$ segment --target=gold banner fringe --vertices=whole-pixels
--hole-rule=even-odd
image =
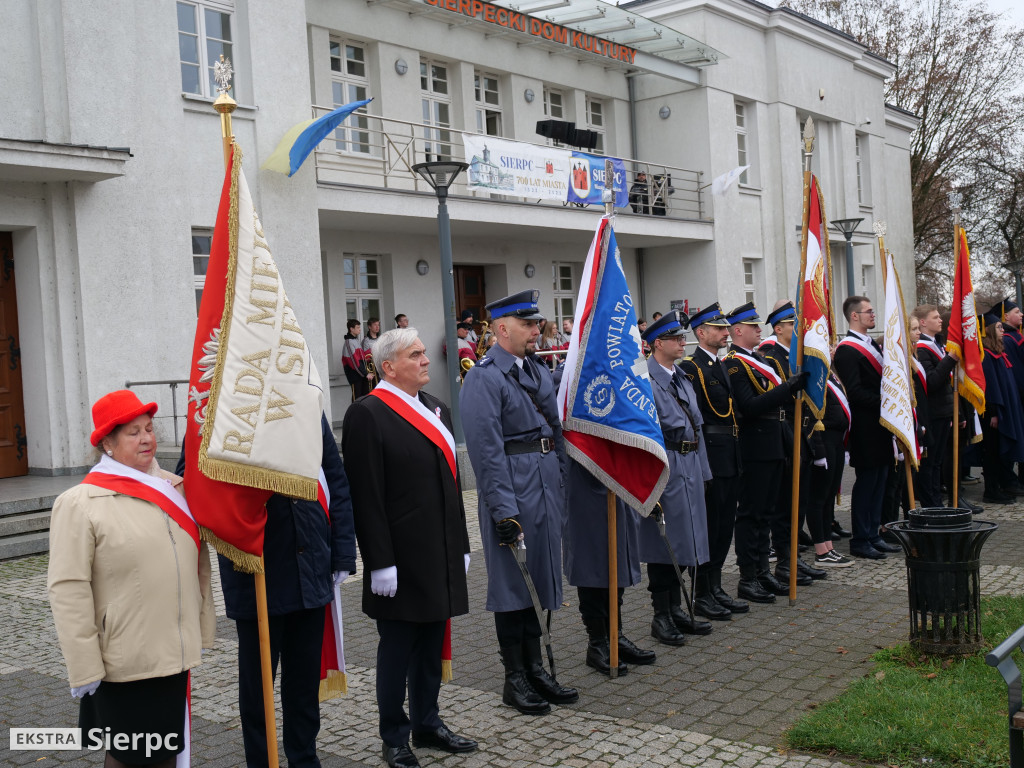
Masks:
[[[442,675],[441,679],[442,683],[450,683],[453,679],[452,664],[452,660],[442,660]]]
[[[263,569],[260,557],[243,551],[221,539],[208,528],[200,527],[201,539],[213,546],[217,552],[232,561],[236,570],[247,573],[262,573]]]
[[[320,681],[318,697],[321,702],[336,698],[348,692],[347,679],[346,673],[338,670],[328,670],[326,678]]]
[[[205,450],[201,448],[198,459],[198,466],[204,475],[211,479],[265,490],[308,501],[317,500],[317,479],[268,469],[262,467],[248,466],[209,457]]]

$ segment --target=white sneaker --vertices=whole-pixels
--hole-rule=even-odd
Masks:
[[[830,550],[823,555],[815,555],[815,564],[819,567],[848,567],[854,565],[854,560],[841,555],[834,550]]]

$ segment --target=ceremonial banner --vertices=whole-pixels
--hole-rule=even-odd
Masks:
[[[605,160],[612,160],[614,180],[613,185],[615,207],[624,207],[628,205],[628,191],[626,185],[626,175],[624,162],[620,159],[594,155],[573,151],[572,156],[568,202],[584,204],[603,204],[602,195],[605,189]]]
[[[745,171],[749,169],[750,165],[743,165],[735,168],[713,179],[711,186],[712,195],[719,196],[724,195],[727,190],[736,182]]]
[[[300,328],[286,295],[241,170],[241,151],[235,143],[223,187],[197,326],[190,377],[187,430],[185,438],[186,496],[206,539],[243,570],[256,571],[263,551],[264,503],[273,492],[315,501],[322,457],[321,420],[323,397],[321,383]]]
[[[891,253],[886,253],[884,257],[886,266],[884,281],[885,285],[883,368],[881,387],[881,400],[880,423],[890,431],[902,445],[902,449],[906,459],[917,469],[920,452],[915,421],[916,401],[912,376],[911,363],[912,350],[907,331],[908,325],[901,289]]]
[[[972,404],[979,414],[985,412],[985,381],[982,365],[984,353],[978,328],[973,286],[970,271],[969,251],[965,232],[961,227],[956,234],[960,241],[959,256],[955,269],[953,301],[947,336],[946,350],[958,352],[960,359],[956,369],[959,394]]]
[[[463,134],[466,161],[469,165],[467,189],[514,195],[530,198],[566,201],[568,193],[572,153],[567,150],[499,139],[491,136]]]
[[[831,293],[832,267],[827,234],[823,197],[816,178],[811,174],[807,227],[805,234],[806,254],[801,286],[798,290],[797,311],[798,327],[794,332],[803,334],[802,359],[796,353],[790,356],[791,373],[803,370],[810,374],[802,397],[818,420],[823,417],[826,395],[826,385],[831,364],[831,345],[835,343],[835,324]]]
[[[262,168],[292,176],[312,151],[342,122],[353,112],[369,103],[373,99],[367,99],[342,106],[318,118],[301,122],[291,127],[282,138],[274,151],[263,164]]]
[[[668,481],[668,462],[646,362],[641,351],[641,342],[635,311],[623,270],[611,221],[607,216],[602,218],[585,263],[577,305],[577,318],[572,334],[557,398],[567,453],[597,477],[603,484],[644,516],[649,515]]]

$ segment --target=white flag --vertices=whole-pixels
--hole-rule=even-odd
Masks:
[[[898,439],[906,459],[916,468],[918,463],[919,451],[915,421],[915,403],[906,319],[901,291],[891,253],[886,254],[883,366],[881,386],[881,409],[880,422]]]
[[[712,181],[711,188],[713,195],[723,195],[729,188],[750,166],[744,165],[735,168],[717,177]]]

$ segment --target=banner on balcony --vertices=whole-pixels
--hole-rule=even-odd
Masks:
[[[468,189],[530,198],[566,201],[568,194],[572,153],[567,150],[499,139],[489,136],[463,134],[463,138],[468,169]]]
[[[614,182],[612,188],[615,193],[615,207],[625,207],[628,203],[628,194],[624,161],[620,159],[578,152],[572,152],[570,183],[567,200],[571,203],[590,204],[603,204],[602,195],[605,188],[605,160],[611,160],[613,164]]]

